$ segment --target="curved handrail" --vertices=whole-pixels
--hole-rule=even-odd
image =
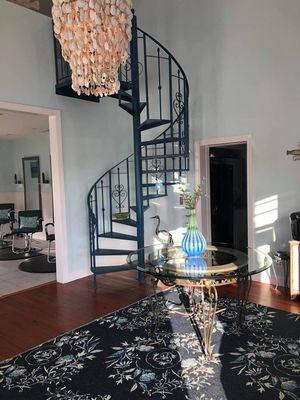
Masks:
[[[189,93],[189,86],[187,78],[185,73],[183,69],[177,60],[164,45],[157,41],[154,37],[150,35],[140,28],[137,27],[137,31],[144,35],[156,44],[161,49],[167,54],[174,63],[180,72],[184,83],[184,92],[186,99],[188,99]],[[106,176],[123,163],[127,161],[128,162],[131,157],[133,157],[134,153],[131,154],[115,165],[100,176],[92,186],[88,193],[87,199],[89,214],[92,213],[92,209],[91,198],[93,192],[101,180],[105,179]],[[186,114],[188,105],[186,101],[183,106],[183,107],[169,126],[153,139],[154,140],[158,139],[163,136],[174,126],[178,123],[182,117]],[[169,101],[172,101],[171,97]],[[146,147],[142,145],[142,148]]]
[[[157,44],[160,47],[169,55],[178,67],[180,70],[184,78],[185,82],[187,86],[187,95],[189,95],[189,86],[187,78],[185,73],[181,66],[177,60],[170,52],[166,47],[159,42],[153,37],[149,34],[144,31],[140,28],[137,27],[137,30],[142,33],[144,34]]]
[[[116,168],[124,162],[133,156],[133,152],[132,154],[125,158],[114,166],[108,170],[102,175],[97,180],[92,186],[89,192],[88,191],[88,196],[87,196],[89,208],[90,208],[89,199],[95,186],[102,180],[105,176],[106,175],[111,171]]]

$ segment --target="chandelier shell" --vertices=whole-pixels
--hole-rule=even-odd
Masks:
[[[52,14],[54,25],[54,32],[61,45],[63,58],[70,64],[72,75],[72,88],[79,94],[102,96],[111,95],[118,92],[120,87],[118,76],[118,70],[120,66],[125,64],[128,57],[128,49],[131,38],[132,0],[53,0]]]

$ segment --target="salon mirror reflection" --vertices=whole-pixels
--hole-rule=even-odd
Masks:
[[[24,189],[25,210],[42,210],[41,191],[40,166],[39,157],[37,156],[35,157],[27,157],[22,159],[23,165]]]

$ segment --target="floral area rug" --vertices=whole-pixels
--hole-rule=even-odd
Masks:
[[[213,336],[213,344],[214,358],[210,361],[205,360],[201,344],[185,308],[181,303],[176,289],[172,289],[157,295],[156,301],[159,318],[159,326],[155,334],[149,334],[154,322],[152,310],[149,298],[97,320],[0,364],[0,400],[124,400],[128,399],[139,400],[147,399],[236,400],[300,400],[300,316],[286,313],[248,302],[244,330],[239,330],[236,325],[237,301],[230,299],[219,299],[219,308],[226,308],[223,313],[218,314]]]

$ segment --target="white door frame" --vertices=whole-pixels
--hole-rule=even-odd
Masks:
[[[55,245],[56,249],[56,278],[59,283],[65,283],[69,281],[68,277],[69,273],[68,263],[67,242],[67,226],[64,184],[63,153],[62,148],[61,115],[59,110],[13,103],[0,101],[0,109],[11,111],[21,112],[48,116],[49,120],[50,151],[51,155],[52,176],[53,196],[53,202],[55,222],[55,233],[56,241]]]
[[[241,136],[237,136],[221,138],[203,139],[204,140],[195,141],[195,184],[201,184],[203,176],[207,178],[207,183],[206,187],[207,191],[205,199],[207,212],[206,216],[202,215],[200,206],[198,203],[197,212],[202,226],[205,217],[208,234],[207,241],[211,241],[210,194],[209,175],[209,167],[206,165],[206,173],[203,174],[201,170],[200,151],[203,146],[206,153],[206,164],[208,164],[209,162],[208,152],[210,147],[222,146],[222,145],[247,143],[247,213],[248,235],[248,246],[253,248],[254,238],[253,211],[253,158],[252,139],[252,135],[245,135]]]

